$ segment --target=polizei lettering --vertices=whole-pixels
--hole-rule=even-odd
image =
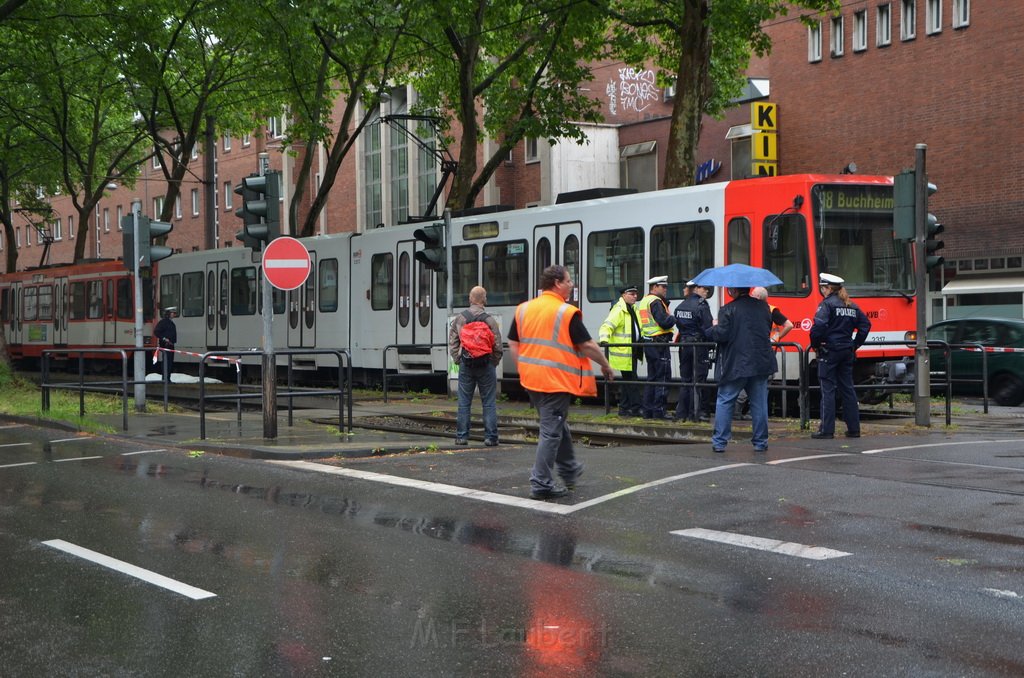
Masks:
[[[857,309],[852,307],[836,307],[835,312],[836,316],[850,317],[857,318]]]

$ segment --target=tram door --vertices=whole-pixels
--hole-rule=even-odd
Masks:
[[[113,344],[116,342],[117,328],[115,313],[114,280],[108,278],[102,283],[104,287],[102,304],[103,312],[103,326],[104,344]]]
[[[287,292],[288,326],[288,347],[293,348],[316,348],[317,272],[316,252],[310,250],[311,267],[309,275],[303,285]]]
[[[58,346],[63,346],[67,344],[68,317],[69,312],[68,303],[68,284],[66,275],[55,279],[53,295],[54,344]]]
[[[21,345],[22,341],[22,283],[13,281],[10,293],[10,335],[9,344]]]
[[[228,311],[229,289],[229,276],[228,263],[224,261],[208,262],[206,266],[205,297],[206,321],[206,345],[208,349],[227,348],[229,319]]]
[[[533,244],[534,258],[534,275],[532,283],[533,287],[531,296],[535,296],[540,290],[540,274],[548,265],[559,264],[567,267],[574,284],[573,295],[568,301],[576,306],[580,306],[580,291],[583,287],[580,246],[582,230],[581,224],[575,222],[571,223],[535,227]]]
[[[417,339],[416,326],[416,313],[415,302],[418,297],[415,289],[417,280],[413,277],[416,269],[414,255],[415,241],[398,242],[396,256],[397,264],[395,277],[397,308],[396,338],[395,344],[415,344]],[[429,334],[423,339],[429,343]]]

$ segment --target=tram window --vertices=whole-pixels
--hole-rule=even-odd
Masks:
[[[394,266],[394,260],[392,253],[374,254],[371,260],[371,310],[392,310],[394,301],[393,292]]]
[[[772,295],[793,296],[808,296],[811,291],[810,287],[809,254],[805,221],[802,215],[796,214],[771,215],[764,220],[763,266],[772,272],[783,281],[782,285],[772,286],[769,291]]]
[[[85,283],[81,282],[75,282],[71,284],[71,296],[70,319],[75,320],[85,319],[86,315],[86,304]]]
[[[53,285],[45,285],[38,288],[38,316],[40,320],[51,320],[53,317]]]
[[[715,227],[712,221],[707,220],[692,222],[658,225],[651,229],[651,264],[648,277],[667,275],[669,280],[668,295],[670,299],[680,299],[684,297],[685,283],[705,269],[714,266]]]
[[[643,273],[644,236],[641,228],[626,228],[613,231],[594,232],[589,235],[587,246],[587,257],[588,267],[586,279],[588,301],[596,302],[608,302],[619,297],[616,291],[628,285],[638,285],[646,279]]]
[[[231,269],[231,282],[230,286],[231,300],[231,314],[237,316],[254,315],[256,311],[256,280],[255,267],[248,267]]]
[[[38,319],[38,296],[36,287],[25,287],[23,293],[23,318],[26,322]]]
[[[183,273],[182,282],[183,295],[182,293],[181,315],[184,317],[198,317],[202,316],[204,311],[203,276],[202,272]]]
[[[534,258],[535,256],[534,268],[536,279],[536,288],[539,292],[541,288],[540,278],[543,271],[553,263],[551,240],[547,236],[536,241]]]
[[[563,255],[562,260],[567,269],[570,274],[571,278],[577,285],[581,284],[580,267],[580,243],[577,235],[569,235],[563,243]],[[579,287],[574,285],[571,297],[568,302],[578,306],[580,302],[579,293],[580,295]]]
[[[87,317],[91,319],[102,317],[102,298],[103,294],[102,285],[102,281],[88,281],[88,306]]]
[[[132,281],[127,278],[122,278],[117,281],[117,308],[116,312],[119,319],[127,320],[133,318],[132,297]]]
[[[453,267],[454,271],[453,287],[454,307],[468,305],[468,296],[471,289],[476,286],[479,279],[479,249],[477,245],[463,245],[452,248]],[[447,273],[439,273],[437,277],[437,284],[438,288],[435,295],[438,308],[447,308]]]
[[[336,312],[338,309],[338,260],[333,258],[319,261],[319,298],[318,307],[320,312]]]
[[[488,304],[492,306],[501,306],[516,305],[528,299],[528,246],[526,240],[517,240],[485,244],[483,248],[483,285],[487,290]]]
[[[146,269],[142,279],[143,311],[143,321],[148,323],[152,321],[154,316],[154,302],[155,300],[153,286],[153,279],[149,275],[149,269]]]
[[[181,308],[180,288],[181,286],[181,276],[177,274],[160,275],[160,309],[173,308]]]
[[[6,289],[0,290],[0,320],[6,322],[10,320],[10,306],[9,308],[10,300],[10,289]]]
[[[421,264],[417,266],[418,273],[417,294],[417,321],[420,327],[429,327],[431,315],[430,294],[430,285],[433,272],[425,266]]]
[[[748,218],[741,217],[731,219],[728,225],[728,238],[726,264],[736,263],[751,264],[750,239],[751,224]]]

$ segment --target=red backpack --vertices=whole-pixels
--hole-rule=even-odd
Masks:
[[[489,316],[486,312],[474,317],[468,309],[461,313],[466,321],[459,333],[459,337],[462,350],[460,364],[467,366],[477,366],[485,364],[489,361],[492,353],[495,336],[492,330],[485,321]]]

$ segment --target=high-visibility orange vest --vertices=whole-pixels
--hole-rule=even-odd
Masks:
[[[569,326],[574,315],[581,312],[578,308],[566,302],[554,291],[544,291],[537,297],[519,305],[516,311],[516,323],[520,344],[518,361],[521,385],[531,391],[550,393],[569,393],[579,396],[593,396],[597,395],[596,380],[591,370],[590,359],[576,351],[570,337]]]

